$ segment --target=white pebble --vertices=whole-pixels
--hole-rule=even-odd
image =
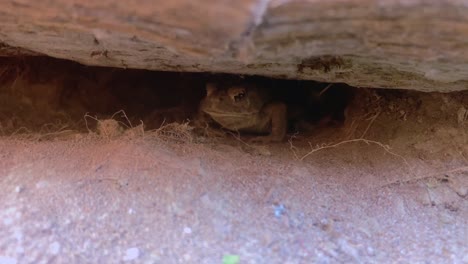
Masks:
[[[375,256],[375,251],[373,247],[368,246],[367,249],[367,253],[372,256]]]
[[[192,229],[189,227],[184,227],[183,232],[186,234],[191,234],[192,233]]]
[[[57,255],[60,251],[61,247],[60,243],[56,242],[54,242],[49,245],[48,252],[53,255]]]
[[[129,261],[134,260],[138,258],[140,253],[138,248],[137,248],[133,247],[135,248],[130,248],[126,250],[125,256],[123,257],[123,261]]]

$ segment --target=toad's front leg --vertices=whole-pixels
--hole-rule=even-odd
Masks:
[[[263,112],[266,116],[266,118],[270,119],[271,125],[271,130],[269,135],[256,137],[250,140],[252,142],[262,142],[260,143],[278,142],[283,141],[286,135],[287,129],[287,108],[285,104],[281,102],[274,102],[269,104],[262,109]]]
[[[210,138],[213,137],[225,137],[226,135],[222,130],[213,128],[212,129],[211,125],[213,121],[207,114],[200,110],[199,110],[193,121],[193,125],[195,129],[196,133]]]

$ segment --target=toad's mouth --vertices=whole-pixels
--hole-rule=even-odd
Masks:
[[[207,114],[218,117],[239,117],[250,116],[258,114],[259,113],[254,111],[250,112],[224,112],[210,111],[206,111]]]

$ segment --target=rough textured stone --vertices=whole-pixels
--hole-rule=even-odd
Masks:
[[[220,0],[193,1],[189,0],[160,1],[142,0],[121,1],[111,0],[90,1],[46,0],[42,1],[24,0],[5,0],[0,2],[0,53],[4,56],[20,53],[32,54],[36,53],[73,60],[89,65],[140,68],[156,70],[185,71],[206,71],[264,75],[276,77],[306,79],[335,82],[344,82],[356,86],[402,88],[429,91],[451,91],[468,89],[468,0],[243,0],[234,1]]]

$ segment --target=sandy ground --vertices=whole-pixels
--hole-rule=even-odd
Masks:
[[[187,125],[170,125],[164,129],[143,131],[139,126],[114,133],[97,133],[96,127],[90,127],[90,132],[74,130],[44,131],[25,128],[14,133],[4,132],[0,144],[0,263],[320,263],[468,263],[468,149],[467,94],[426,94],[406,92],[378,92],[358,102],[345,128],[321,128],[307,135],[288,135],[288,142],[264,146],[244,144],[245,137],[205,138],[193,134]],[[14,127],[7,117],[9,112],[4,106],[0,112],[3,132]],[[30,114],[24,105],[32,105],[25,93],[16,91],[22,101],[12,104]],[[10,101],[11,90],[1,95],[5,102]],[[22,125],[19,110],[15,121]]]

